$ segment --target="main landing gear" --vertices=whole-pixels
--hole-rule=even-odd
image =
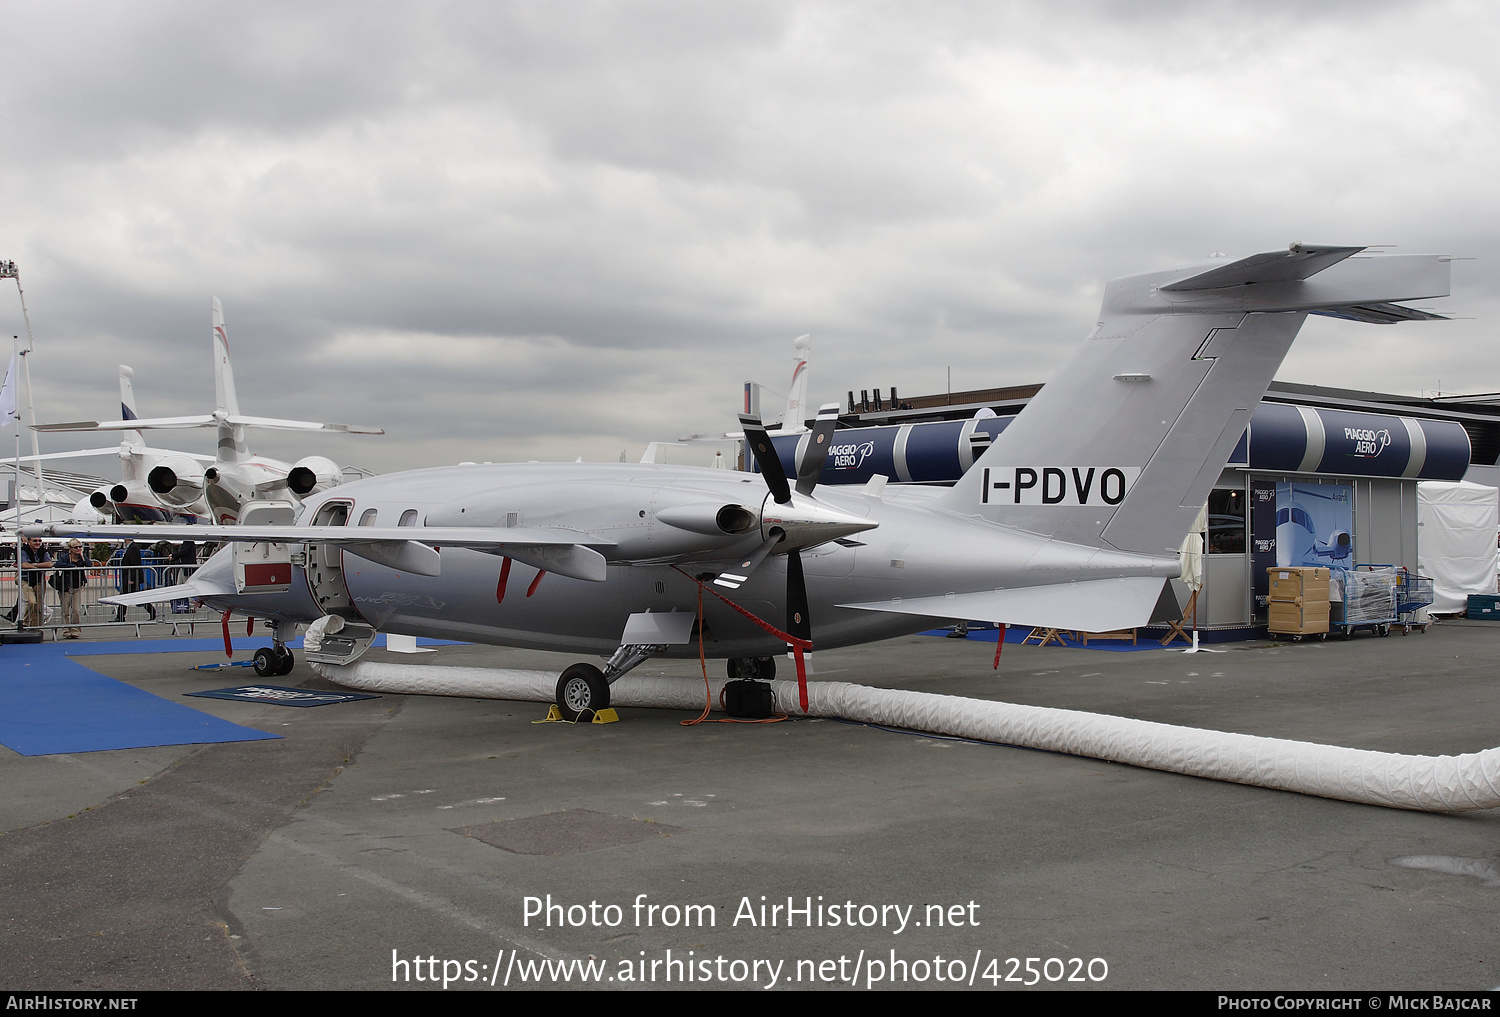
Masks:
[[[667,650],[672,646],[689,642],[694,628],[696,614],[674,611],[664,613],[642,612],[629,615],[618,648],[608,660],[603,670],[586,663],[575,664],[564,670],[558,680],[555,692],[556,706],[563,719],[572,722],[587,714],[592,716],[608,708],[610,701],[610,686],[619,678],[644,661]]]
[[[768,681],[775,678],[776,662],[774,657],[757,657],[755,658],[728,658],[727,663],[727,677],[731,680],[742,680],[746,679]]]
[[[272,677],[288,675],[293,669],[295,660],[292,652],[285,644],[281,622],[272,622],[270,627],[274,646],[268,647],[261,647],[256,650],[253,657],[255,673],[260,677]]]
[[[610,658],[603,671],[588,663],[574,664],[563,671],[556,686],[555,701],[561,715],[566,721],[577,721],[581,716],[596,714],[608,708],[610,700],[610,685],[620,677],[653,655],[667,648],[667,644],[626,644],[620,646]]]

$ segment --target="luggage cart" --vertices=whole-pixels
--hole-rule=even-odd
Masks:
[[[1400,621],[1398,606],[1397,589],[1400,571],[1390,564],[1366,564],[1348,568],[1336,567],[1342,578],[1342,600],[1334,606],[1330,631],[1339,631],[1347,640],[1357,628],[1369,628],[1380,636],[1388,636],[1392,627]]]
[[[1434,601],[1433,578],[1421,577],[1403,568],[1398,571],[1396,594],[1397,600],[1397,610],[1404,635],[1409,633],[1414,627],[1425,634],[1428,622],[1415,620],[1421,609],[1430,605]]]

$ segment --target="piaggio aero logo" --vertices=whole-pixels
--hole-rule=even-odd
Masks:
[[[1371,458],[1377,457],[1391,442],[1391,435],[1388,429],[1375,430],[1366,428],[1358,428],[1344,427],[1344,434],[1346,439],[1354,442],[1353,456]]]
[[[835,444],[830,447],[828,454],[828,459],[833,469],[840,470],[857,469],[874,452],[875,444],[872,440],[858,444]]]

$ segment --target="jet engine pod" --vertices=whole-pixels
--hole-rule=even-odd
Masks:
[[[289,473],[287,479],[288,486],[292,492],[300,497],[329,489],[343,483],[343,475],[339,466],[331,460],[321,456],[309,456],[297,461]]]
[[[177,506],[187,505],[201,496],[205,481],[204,472],[197,462],[186,457],[172,456],[164,459],[149,472],[147,479],[150,489],[166,503]]]
[[[668,507],[660,510],[655,514],[658,520],[669,525],[692,532],[713,536],[731,535],[736,536],[752,532],[758,528],[760,523],[759,514],[755,509],[736,504],[721,505],[707,503]]]
[[[108,511],[115,500],[112,496],[112,491],[117,487],[123,495],[124,485],[112,485],[98,488],[89,495],[88,501],[93,508],[100,511]]]

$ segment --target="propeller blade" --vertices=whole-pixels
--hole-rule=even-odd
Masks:
[[[794,550],[787,554],[787,619],[786,632],[792,636],[811,642],[811,627],[805,579],[799,552]]]
[[[791,499],[790,487],[785,472],[771,440],[762,422],[755,415],[740,414],[740,420],[747,443],[774,500],[779,504],[789,504]]]
[[[729,589],[738,589],[751,576],[773,549],[783,539],[779,534],[764,543],[748,557],[740,561],[733,567],[720,572],[713,580],[716,585]]]
[[[787,633],[797,639],[811,643],[811,627],[805,580],[799,551],[794,549],[787,555]],[[808,692],[803,643],[794,645],[800,707],[805,714],[808,709]]]
[[[821,474],[829,450],[832,444],[831,439],[837,423],[837,403],[821,407],[813,428],[798,450],[796,492],[803,495],[811,495]]]

